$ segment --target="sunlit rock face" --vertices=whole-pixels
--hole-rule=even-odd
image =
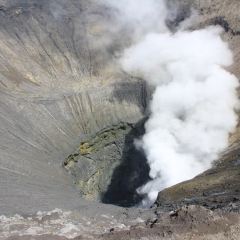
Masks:
[[[72,180],[66,173],[62,167],[63,160],[79,146],[81,139],[111,125],[121,122],[135,123],[142,118],[147,96],[145,84],[140,80],[135,80],[121,72],[117,67],[115,54],[123,47],[124,43],[118,38],[112,40],[112,32],[108,27],[111,17],[105,8],[100,6],[97,1],[73,1],[55,0],[45,1],[32,0],[10,1],[0,0],[0,7],[0,150],[0,213],[30,212],[41,209],[66,208],[72,208],[80,205],[79,195],[72,185]]]
[[[69,156],[66,159],[63,164],[64,167],[71,175],[77,191],[78,191],[82,198],[89,200],[94,200],[100,202],[126,207],[133,207],[140,204],[144,196],[138,193],[136,189],[137,189],[148,181],[150,180],[149,175],[149,167],[144,152],[140,149],[136,148],[134,142],[144,134],[144,130],[145,118],[137,124],[120,123],[101,130],[81,143],[74,153]]]

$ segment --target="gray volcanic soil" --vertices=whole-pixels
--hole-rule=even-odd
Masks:
[[[0,146],[0,192],[5,194],[0,194],[0,212],[6,214],[23,212],[24,213],[34,212],[38,210],[51,210],[55,208],[73,208],[81,206],[81,199],[72,185],[72,180],[66,173],[62,167],[63,160],[79,146],[80,140],[99,131],[103,128],[122,122],[134,123],[141,119],[146,97],[146,88],[144,83],[139,80],[129,81],[129,77],[119,71],[114,63],[113,49],[121,48],[121,42],[117,41],[109,44],[105,38],[109,34],[107,26],[111,18],[104,8],[99,6],[96,1],[63,1],[59,0],[43,1],[6,1],[0,0],[0,119],[0,129],[1,133]]]
[[[158,208],[150,210],[126,209],[84,200],[80,195],[96,199],[102,197],[98,194],[105,192],[111,178],[114,187],[105,200],[110,203],[124,206],[123,192],[115,199],[110,198],[116,195],[117,178],[122,174],[114,175],[115,163],[102,165],[98,157],[114,150],[119,153],[118,161],[124,172],[129,167],[121,164],[123,160],[133,155],[132,149],[127,149],[127,155],[117,151],[117,146],[123,147],[126,139],[121,135],[117,135],[120,145],[114,143],[111,138],[103,142],[110,147],[110,151],[105,148],[100,153],[96,138],[103,136],[106,129],[111,129],[123,123],[133,127],[144,118],[150,91],[141,79],[134,79],[121,71],[116,63],[117,55],[128,43],[128,28],[115,35],[111,28],[115,20],[106,7],[102,6],[97,0],[40,0],[0,0],[0,176],[0,215],[22,214],[25,218],[14,221],[0,217],[0,231],[5,232],[8,239],[15,239],[14,231],[19,228],[25,229],[29,226],[41,226],[43,232],[36,239],[67,239],[63,236],[59,236],[59,226],[54,223],[48,232],[44,224],[49,224],[49,219],[38,220],[34,214],[30,220],[28,215],[40,211],[49,211],[57,208],[74,211],[69,216],[69,221],[83,224],[79,228],[79,236],[84,232],[83,240],[92,235],[94,239],[159,239],[164,237],[168,239],[240,239],[239,220],[239,213],[224,213],[216,211],[239,211],[239,184],[240,180],[239,169],[239,129],[231,136],[229,149],[216,167],[191,181],[166,190],[160,194],[157,202]],[[188,10],[192,6],[198,10],[200,15],[190,28],[197,28],[211,24],[220,25],[226,30],[222,37],[229,42],[235,56],[235,63],[231,70],[239,78],[240,46],[239,12],[240,4],[238,0],[219,0],[203,1],[177,0],[171,2],[180,2],[179,15],[168,25],[173,28],[188,15]],[[82,194],[73,182],[77,180],[74,168],[69,168],[71,175],[63,168],[64,162],[72,154],[77,153],[76,157],[86,157],[86,152],[92,156],[84,164],[88,171],[90,165],[102,170],[99,175],[94,174],[94,183],[101,182],[93,189],[86,188]],[[135,188],[140,184],[140,175],[136,177],[137,181],[126,178],[126,182],[132,182],[134,187],[129,189],[127,204],[139,201],[139,197],[133,194]],[[211,209],[218,209],[213,212],[204,208],[194,207],[180,209],[170,215],[164,211],[175,210],[184,204],[196,204],[203,205]],[[107,179],[103,179],[108,165],[116,180],[109,174]],[[127,134],[131,142],[136,133]],[[13,224],[11,229],[4,227],[6,223]],[[82,161],[74,159],[74,164],[82,164]],[[83,225],[90,220],[90,226]],[[86,178],[90,172],[84,172]],[[20,239],[32,239],[30,236]],[[141,173],[146,177],[146,170]],[[49,234],[44,236],[44,230]],[[112,233],[100,235],[110,231]],[[64,220],[63,225],[69,222]]]

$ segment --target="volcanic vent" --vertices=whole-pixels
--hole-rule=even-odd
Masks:
[[[184,155],[188,162],[201,159],[210,160],[201,168],[194,168],[194,176],[212,165],[212,161],[227,145],[228,135],[234,128],[237,119],[233,110],[236,99],[236,94],[230,95],[237,86],[237,80],[224,70],[231,64],[232,56],[226,44],[227,40],[233,50],[239,49],[239,44],[237,24],[239,1],[179,1],[179,5],[174,1],[167,1],[168,5],[161,5],[159,1],[130,1],[113,1],[51,0],[47,1],[27,0],[0,0],[0,127],[1,133],[0,152],[0,180],[1,184],[0,207],[1,213],[26,213],[57,208],[70,209],[89,206],[79,195],[117,205],[130,206],[137,204],[144,198],[147,205],[152,203],[162,189],[185,179],[181,178],[173,181],[162,169],[164,162],[159,162],[156,156],[163,146],[149,149],[147,137],[163,136],[163,134],[151,134],[153,129],[162,130],[165,121],[176,127],[175,123],[183,123],[187,118],[198,122],[197,116],[206,116],[190,114],[195,110],[187,105],[179,107],[178,102],[184,102],[178,92],[167,84],[176,77],[171,74],[177,70],[179,77],[187,69],[186,80],[192,73],[199,83],[204,82],[206,77],[202,72],[213,73],[223,73],[218,75],[220,80],[225,76],[229,77],[228,85],[219,89],[223,91],[221,97],[215,90],[220,102],[227,96],[228,102],[216,116],[216,121],[211,122],[216,109],[208,108],[211,118],[202,118],[212,126],[193,125],[194,131],[200,126],[211,131],[212,127],[220,134],[210,135],[222,140],[220,145],[213,145],[209,151],[198,149],[199,138],[194,146],[181,138],[187,131],[178,126],[174,130],[167,128],[166,139],[175,131],[172,135],[174,150],[174,158]],[[168,51],[164,54],[163,48],[169,50],[169,45],[162,46],[159,42],[164,42],[176,46],[181,41],[195,49],[191,42],[187,44],[189,33],[201,40],[201,46],[208,42],[205,37],[211,37],[212,49],[201,48],[200,54],[212,54],[202,60],[215,67],[205,69],[203,64],[199,69],[199,51],[181,51],[181,46],[174,53],[177,58],[172,58],[172,51]],[[191,103],[200,104],[207,99],[202,99],[201,103],[192,98],[190,84],[181,90]],[[200,11],[196,19],[186,20],[192,6]],[[176,97],[174,102],[166,95],[167,101],[163,101],[163,87]],[[233,135],[234,150],[238,149],[239,134]],[[233,162],[237,177],[238,165],[237,154],[233,154]],[[153,119],[159,115],[158,109],[167,114],[156,123]],[[210,81],[209,89],[222,86],[219,82]],[[204,28],[215,24],[224,26],[222,34],[218,27]],[[239,78],[239,69],[235,63],[232,70]],[[151,47],[156,45],[162,55],[160,60],[156,50]],[[194,87],[196,95],[201,95],[200,88]],[[216,58],[214,50],[217,45],[220,49]],[[148,116],[146,128],[143,120]],[[139,10],[132,15],[135,6]],[[195,69],[199,74],[187,71]],[[210,91],[207,100],[212,100]],[[227,13],[231,12],[231,16],[226,16],[224,9]],[[154,142],[167,143],[158,139]],[[72,183],[73,179],[77,186],[77,190]],[[231,93],[225,95],[226,88]],[[165,192],[165,200],[170,196]],[[210,103],[218,105],[215,100]],[[196,59],[191,53],[196,53]],[[162,41],[163,34],[166,41]],[[235,58],[237,64],[239,59]]]

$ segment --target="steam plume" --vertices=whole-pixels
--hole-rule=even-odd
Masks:
[[[125,50],[120,61],[123,69],[134,76],[143,78],[155,88],[150,107],[150,117],[145,127],[146,133],[141,140],[137,140],[137,145],[142,147],[145,151],[150,168],[150,176],[152,180],[145,185],[138,189],[139,193],[147,195],[142,205],[148,206],[152,204],[155,200],[159,191],[178,183],[192,178],[209,168],[218,155],[228,144],[229,133],[233,131],[237,122],[237,117],[234,110],[238,102],[236,92],[238,81],[235,76],[224,70],[233,63],[232,54],[227,45],[220,37],[222,30],[218,27],[208,27],[204,29],[192,31],[186,31],[179,30],[175,33],[170,32],[164,23],[169,14],[163,1],[147,0],[135,0],[123,1],[112,1],[112,5],[119,10],[124,19],[135,28],[134,44]],[[141,21],[144,25],[138,25]]]

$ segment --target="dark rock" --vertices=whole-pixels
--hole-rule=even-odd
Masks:
[[[141,121],[139,124],[135,125],[123,123],[102,130],[90,138],[80,144],[79,150],[72,154],[65,160],[63,165],[72,175],[77,188],[84,198],[92,200],[100,200],[105,203],[113,204],[126,207],[136,205],[142,200],[142,196],[137,194],[136,189],[141,186],[149,180],[148,174],[149,170],[145,156],[142,151],[135,148],[134,142],[136,138],[140,138],[144,133],[144,125],[145,121]]]
[[[102,130],[80,144],[78,151],[67,158],[64,162],[64,166],[73,176],[76,186],[80,191],[83,197],[89,200],[100,200],[103,193],[106,192],[111,180],[111,177],[116,167],[120,165],[123,153],[124,143],[126,135],[130,132],[133,127],[131,124],[123,123]]]
[[[168,189],[166,189],[159,193],[158,197],[157,202],[159,208],[164,209],[170,210],[174,208],[183,206],[187,204],[191,204],[200,205],[208,208],[213,210],[220,209],[231,211],[240,211],[239,205],[240,203],[240,166],[235,164],[238,158],[240,150],[239,148],[233,148],[235,149],[230,149],[215,163],[215,167],[198,176],[192,180],[181,183]],[[231,202],[237,203],[231,209]]]

